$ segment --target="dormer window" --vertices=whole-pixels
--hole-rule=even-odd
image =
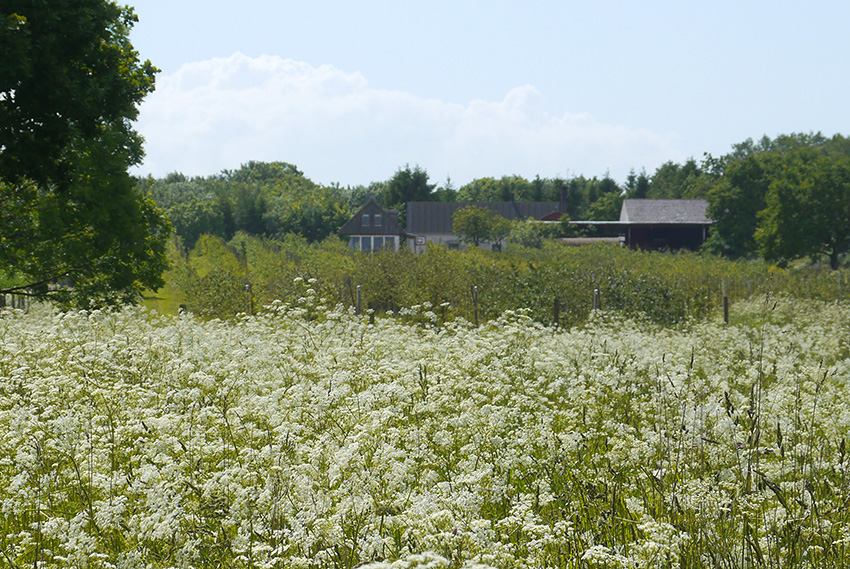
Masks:
[[[362,217],[362,221],[361,226],[366,227],[370,226],[370,215],[368,214],[363,214]]]
[[[381,214],[375,214],[374,217],[374,226],[379,227],[380,227],[382,222],[382,218]]]

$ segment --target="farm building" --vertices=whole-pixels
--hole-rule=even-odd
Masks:
[[[706,240],[712,222],[707,216],[708,202],[703,199],[625,199],[622,205],[619,221],[575,221],[570,223],[586,230],[588,234],[600,238],[618,238],[620,242],[632,249],[655,250],[667,249],[672,250],[698,250]]]
[[[651,250],[665,248],[698,250],[708,237],[708,231],[712,222],[707,216],[708,201],[701,199],[625,199],[622,206],[620,220],[624,225],[627,245],[633,249],[638,248]]]
[[[556,202],[408,202],[406,228],[399,226],[398,212],[383,209],[376,201],[374,196],[369,196],[364,205],[339,231],[340,235],[348,237],[351,248],[367,252],[389,249],[396,250],[404,243],[413,251],[420,251],[429,243],[438,243],[456,249],[464,246],[452,230],[453,214],[463,207],[474,206],[483,207],[511,221],[531,218],[543,222],[555,222],[566,210],[566,201]],[[712,221],[706,217],[707,201],[700,199],[624,199],[619,221],[570,221],[576,227],[584,229],[587,236],[564,241],[573,244],[582,244],[592,242],[615,242],[634,249],[656,250],[663,249],[677,250],[682,249],[698,250],[706,240]],[[484,248],[497,251],[499,244],[484,243]]]

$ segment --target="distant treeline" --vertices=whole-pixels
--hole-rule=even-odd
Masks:
[[[716,221],[705,249],[733,258],[760,256],[781,264],[795,258],[824,256],[834,268],[850,247],[850,140],[839,134],[829,138],[819,133],[799,133],[734,144],[730,153],[717,157],[706,154],[700,162],[692,158],[683,163],[665,162],[651,175],[633,170],[622,184],[609,177],[536,178],[529,180],[519,176],[482,177],[456,189],[449,178],[441,185],[430,182],[428,172],[418,166],[403,166],[388,180],[359,186],[321,185],[312,182],[296,166],[282,162],[250,162],[235,170],[207,177],[189,178],[176,172],[161,179],[149,177],[138,180],[141,191],[148,192],[166,212],[184,248],[191,249],[201,235],[208,234],[229,241],[239,232],[262,238],[281,239],[294,233],[313,243],[333,235],[371,193],[386,208],[399,210],[403,224],[407,201],[558,201],[564,193],[567,198],[567,216],[573,220],[617,220],[624,198],[706,198],[709,202],[709,216]]]
[[[403,166],[389,180],[363,185],[343,187],[339,185],[321,186],[311,181],[294,165],[282,162],[249,162],[237,170],[206,177],[190,178],[176,172],[160,179],[150,177],[139,180],[141,190],[149,193],[166,212],[185,247],[191,248],[201,235],[210,234],[228,241],[239,231],[258,237],[282,238],[288,234],[298,234],[311,242],[320,241],[335,233],[364,202],[367,195],[374,194],[383,207],[399,210],[403,220],[407,201],[558,201],[564,189],[568,198],[568,216],[572,219],[602,220],[617,219],[623,197],[627,195],[635,197],[669,193],[669,189],[661,189],[660,184],[669,185],[675,177],[672,172],[686,172],[689,167],[669,163],[659,168],[658,191],[653,193],[653,180],[643,172],[630,175],[624,188],[610,177],[536,178],[530,181],[519,176],[505,176],[501,178],[479,178],[457,190],[448,179],[442,186],[431,183],[427,172],[421,167]]]

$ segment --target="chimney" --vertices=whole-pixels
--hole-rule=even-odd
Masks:
[[[562,187],[560,192],[559,203],[559,212],[563,214],[568,214],[568,191],[566,187]]]

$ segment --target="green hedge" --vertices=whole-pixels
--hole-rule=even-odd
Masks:
[[[359,296],[362,311],[444,322],[460,318],[483,321],[497,317],[508,310],[527,309],[533,319],[550,325],[573,326],[587,321],[596,300],[598,308],[669,325],[693,319],[721,317],[724,288],[731,303],[756,295],[770,294],[818,300],[842,299],[848,275],[811,267],[780,269],[758,261],[729,261],[705,254],[640,252],[609,245],[569,247],[550,241],[539,249],[510,245],[505,253],[494,253],[472,248],[459,252],[431,245],[420,255],[407,250],[366,254],[352,251],[335,239],[312,245],[294,235],[278,242],[238,234],[229,244],[207,235],[187,255],[173,247],[169,282],[189,311],[208,317],[227,317],[268,304],[275,300],[292,301],[304,294],[304,282],[328,303],[354,307]]]

